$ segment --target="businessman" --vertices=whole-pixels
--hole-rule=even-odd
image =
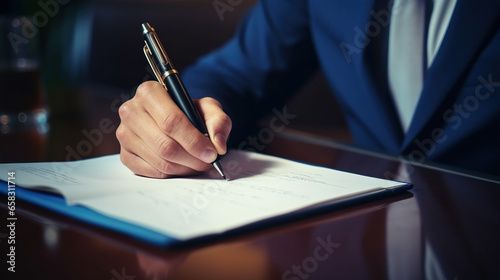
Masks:
[[[190,174],[209,169],[217,154],[224,154],[227,150],[227,140],[231,131],[232,138],[274,108],[281,106],[318,68],[323,71],[345,115],[356,147],[398,156],[402,155],[413,161],[437,163],[489,174],[500,174],[500,1],[437,0],[433,1],[407,0],[363,0],[351,1],[263,0],[257,4],[244,19],[234,37],[221,48],[202,58],[185,72],[182,79],[196,103],[212,137],[211,142],[198,132],[167,95],[161,85],[155,82],[145,82],[138,87],[135,97],[122,105],[119,111],[122,121],[116,133],[121,145],[121,159],[126,166],[138,175],[161,178]]]

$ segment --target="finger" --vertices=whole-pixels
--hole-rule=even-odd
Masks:
[[[142,158],[133,153],[122,149],[120,154],[120,158],[123,164],[133,172],[137,175],[146,177],[162,179],[180,176],[191,176],[200,172],[186,168],[184,171],[173,174],[164,173],[154,168],[146,161]]]
[[[187,153],[200,160],[206,163],[210,163],[214,161],[217,156],[217,152],[212,144],[202,133],[198,131],[165,91],[161,84],[157,83],[143,83],[136,96],[141,104],[144,104],[144,107],[156,123],[160,130],[181,145]]]
[[[119,108],[120,117],[122,120],[123,139],[126,139],[128,135],[132,133],[142,140],[140,143],[130,144],[124,146],[127,147],[135,146],[142,147],[148,147],[151,160],[154,155],[168,162],[176,163],[199,171],[206,170],[208,165],[204,162],[193,156],[186,151],[174,140],[160,130],[156,123],[143,107],[143,104],[135,100],[126,102]],[[145,149],[134,152],[142,158],[142,153],[146,153]],[[151,163],[158,168],[156,161]],[[132,149],[128,148],[129,152]]]
[[[120,125],[117,130],[117,137],[120,141],[121,147],[121,159],[124,164],[135,173],[139,175],[157,178],[164,178],[172,176],[185,175],[192,175],[197,173],[197,171],[182,165],[163,159],[147,147],[140,138],[124,126]],[[210,165],[206,163],[205,170],[209,169]]]
[[[169,178],[169,175],[161,172],[153,167],[147,162],[140,157],[135,154],[128,151],[122,147],[121,149],[120,156],[121,162],[135,174],[141,176],[153,178],[157,178],[162,179]]]
[[[222,155],[227,152],[227,140],[229,136],[230,132],[232,128],[232,122],[228,115],[224,112],[220,103],[216,100],[210,97],[206,97],[199,100],[195,100],[195,104],[196,104],[201,115],[207,127],[212,143],[215,147],[218,154]]]

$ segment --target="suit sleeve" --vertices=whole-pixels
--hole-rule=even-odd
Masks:
[[[222,47],[200,59],[195,64],[184,71],[183,80],[192,98],[212,97],[218,100],[233,121],[233,129],[230,146],[235,146],[240,139],[248,133],[258,119],[267,114],[274,108],[280,110],[288,98],[314,73],[318,66],[316,55],[312,44],[308,21],[307,0],[274,0],[258,2],[239,25],[236,35]]]

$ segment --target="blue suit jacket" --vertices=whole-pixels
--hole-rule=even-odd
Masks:
[[[357,147],[406,157],[417,162],[431,161],[499,175],[500,171],[500,1],[458,1],[447,31],[433,63],[426,73],[422,94],[407,133],[403,133],[388,87],[387,76],[387,42],[391,9],[389,1],[365,0],[314,0],[273,0],[259,2],[241,24],[235,37],[222,47],[201,59],[184,74],[184,82],[193,97],[212,96],[220,101],[233,120],[234,128],[244,127],[273,108],[281,105],[317,68],[321,67],[345,114]]]

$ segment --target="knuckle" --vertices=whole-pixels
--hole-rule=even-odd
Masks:
[[[140,99],[149,98],[149,96],[155,92],[158,88],[159,83],[152,81],[148,81],[141,83],[138,87],[136,91],[135,98]]]
[[[120,106],[118,111],[119,113],[119,115],[122,120],[127,119],[128,119],[131,114],[131,100],[127,101]]]
[[[185,117],[183,114],[179,113],[172,113],[165,115],[161,123],[162,130],[168,135],[171,135],[175,133],[178,129],[182,122]]]
[[[170,159],[174,158],[177,153],[178,150],[178,146],[176,142],[166,137],[161,137],[157,142],[158,152],[162,157],[166,159]]]
[[[221,110],[223,110],[223,108],[220,102],[217,100],[211,97],[203,97],[205,98],[201,98],[198,103],[200,104],[198,105],[209,106],[210,108],[214,108],[215,107]]]
[[[158,169],[161,171],[158,171],[159,173],[167,175],[168,174],[175,174],[176,170],[175,168],[175,164],[165,160],[160,160],[158,164]]]
[[[232,121],[230,117],[228,115],[224,114],[218,114],[213,116],[209,119],[207,119],[207,123],[210,123],[211,126],[221,129],[223,129],[223,131],[227,132],[231,131],[232,127]]]
[[[203,97],[201,100],[202,102],[211,103],[220,107],[221,107],[221,106],[220,102],[215,99],[211,97]]]
[[[196,151],[199,151],[203,146],[202,147],[203,143],[202,141],[207,137],[204,137],[200,132],[199,136],[200,135],[199,137],[191,137],[185,140],[182,144],[185,150],[191,153],[196,153]]]
[[[222,114],[218,116],[218,122],[225,127],[231,128],[232,126],[232,122],[231,118],[227,115],[226,114]]]
[[[120,143],[124,142],[127,137],[127,135],[126,130],[122,124],[120,124],[117,129],[116,132],[116,137]]]

